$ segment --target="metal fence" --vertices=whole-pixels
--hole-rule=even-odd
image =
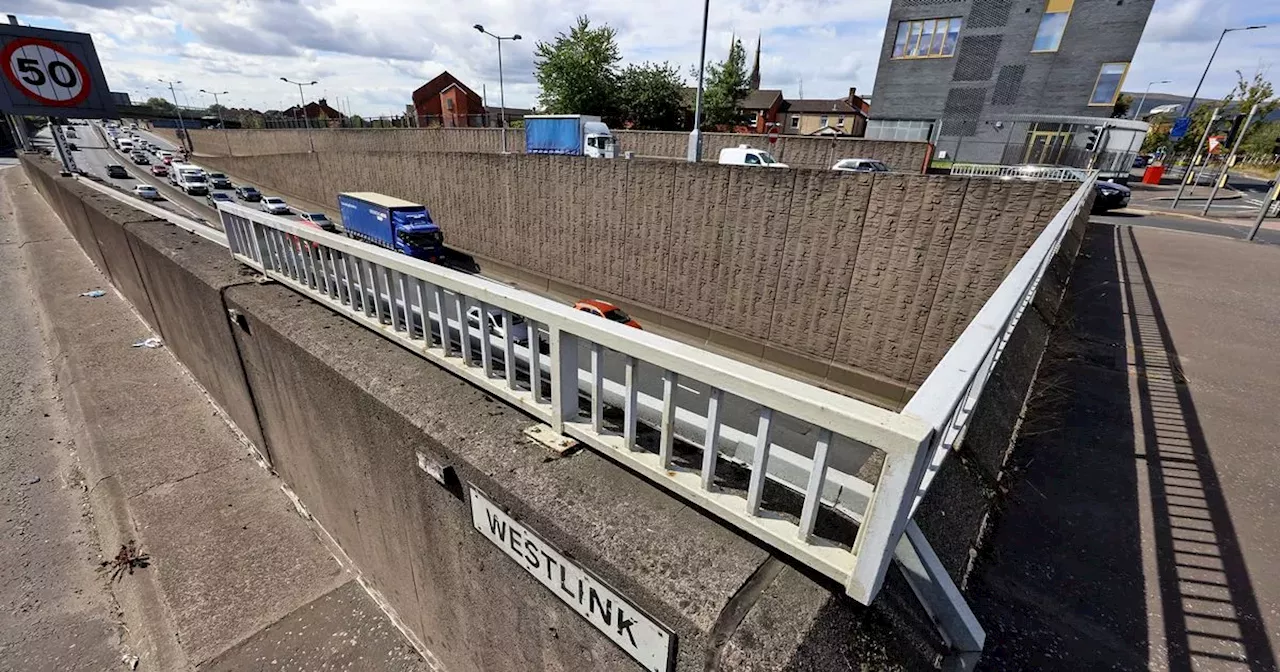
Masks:
[[[950,167],[950,174],[957,176],[990,177],[1066,181],[1083,181],[1089,174],[1079,169],[1067,167],[1031,167],[1021,166],[955,163]]]
[[[353,115],[340,118],[323,119],[282,116],[262,116],[251,119],[237,119],[243,128],[285,129],[326,128],[500,128],[503,122],[498,112],[477,115],[402,115],[367,117]],[[522,114],[511,110],[506,117],[507,127],[522,127]]]

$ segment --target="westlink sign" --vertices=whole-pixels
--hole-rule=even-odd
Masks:
[[[115,118],[117,114],[91,38],[88,34],[5,24],[0,24],[0,107],[0,111],[10,114],[72,118]]]
[[[668,672],[674,666],[675,636],[669,629],[657,623],[594,576],[511,517],[474,487],[470,486],[470,502],[474,527],[532,576],[650,672]]]

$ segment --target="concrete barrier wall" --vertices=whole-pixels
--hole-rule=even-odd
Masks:
[[[292,198],[333,206],[339,192],[370,190],[428,204],[453,248],[708,330],[708,341],[786,365],[838,386],[855,388],[892,402],[904,401],[913,385],[919,384],[1038,233],[1074,190],[1070,183],[1009,181],[898,174],[855,174],[818,170],[781,171],[643,160],[607,162],[557,157],[483,154],[372,152],[297,154],[202,159],[204,163]]]
[[[270,129],[204,130],[191,131],[196,153],[213,156],[256,156],[310,151],[313,143],[315,151],[344,153],[382,151],[484,153],[500,153],[502,146],[500,129],[478,128],[392,129]],[[829,168],[842,158],[869,158],[881,160],[898,172],[922,173],[932,152],[929,143],[846,138],[781,135],[775,145],[770,146],[766,135],[723,133],[703,134],[704,161],[716,163],[720,149],[745,144],[772,151],[776,158],[794,167]],[[615,130],[619,152],[631,152],[642,158],[684,159],[687,154],[688,132]],[[524,129],[507,129],[508,152],[523,153],[525,145]],[[157,129],[157,133],[176,143],[176,135],[169,129]]]
[[[676,633],[676,670],[846,670],[850,660],[872,670],[932,670],[942,645],[899,573],[891,572],[881,596],[869,609],[851,603],[837,587],[811,577],[589,450],[559,458],[523,438],[531,418],[356,324],[277,285],[251,283],[229,264],[224,251],[166,223],[114,214],[90,230],[113,280],[137,276],[167,345],[217,399],[236,393],[249,400],[262,432],[253,440],[415,636],[452,671],[635,670],[635,662],[472,528],[462,485],[471,482],[515,517]],[[82,202],[86,210],[105,211],[112,201],[55,175],[51,162],[27,157],[24,166],[51,205]],[[441,482],[418,468],[423,462],[440,471]],[[124,238],[129,245],[102,244],[110,237]]]

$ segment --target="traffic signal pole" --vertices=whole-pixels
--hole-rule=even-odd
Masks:
[[[1280,202],[1280,171],[1278,171],[1272,182],[1272,187],[1266,198],[1264,198],[1253,226],[1246,238],[1249,241],[1253,241],[1260,229],[1264,220],[1270,209]]]
[[[1217,121],[1222,108],[1215,108],[1198,144],[1192,160],[1191,165],[1187,167],[1187,172],[1180,184],[1179,190],[1173,202],[1172,207],[1176,209],[1180,200],[1183,196],[1184,190],[1195,174],[1194,170],[1200,159],[1200,153],[1205,144],[1214,125]]]
[[[1219,178],[1215,183],[1201,212],[1201,216],[1207,216],[1210,208],[1220,188],[1226,185],[1230,169],[1233,165],[1239,148],[1246,134],[1258,108],[1256,104],[1250,111],[1244,122],[1235,135],[1234,141]]]

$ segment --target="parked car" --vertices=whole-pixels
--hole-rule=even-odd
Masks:
[[[243,185],[235,189],[235,197],[248,202],[259,202],[262,198],[262,194],[254,187],[246,185]]]
[[[270,214],[284,215],[289,214],[290,210],[286,202],[279,197],[263,196],[260,202],[260,209]]]
[[[67,148],[68,146],[68,151],[77,151],[79,150],[78,146],[74,143],[68,143]]]
[[[218,172],[208,173],[208,179],[211,187],[215,189],[232,189],[233,185],[229,177],[222,173]]]
[[[505,339],[505,330],[501,310],[494,308],[488,308],[487,313],[488,333]],[[512,314],[512,341],[521,345],[528,345],[528,325],[521,316]],[[473,329],[480,329],[480,310],[478,306],[472,306],[467,312],[468,324]]]
[[[642,329],[641,325],[618,307],[608,302],[596,299],[583,299],[574,304],[574,309],[592,314],[633,328]]]
[[[129,174],[123,165],[113,164],[107,166],[107,174],[109,178],[128,179]]]
[[[143,184],[139,184],[132,189],[132,193],[138,197],[147,200],[159,200],[162,198],[159,192],[154,186]]]
[[[838,171],[855,172],[891,172],[891,170],[887,165],[880,161],[872,159],[858,158],[850,158],[846,159],[842,159],[832,166],[832,170]]]
[[[211,191],[206,196],[206,200],[209,206],[216,209],[219,202],[234,202],[234,199],[229,195],[223,192]]]
[[[1131,193],[1130,188],[1124,185],[1108,181],[1099,180],[1094,183],[1095,199],[1092,212],[1097,213],[1127,207],[1130,201]]]
[[[788,168],[787,164],[779,162],[767,151],[752,148],[745,144],[736,147],[720,149],[718,162],[723,165],[761,166],[772,168]]]
[[[1145,169],[1151,162],[1150,157],[1143,155],[1135,155],[1133,162],[1132,167],[1136,169]]]
[[[152,175],[157,176],[167,176],[169,171],[167,166],[162,163],[158,163],[151,166],[150,171]]]
[[[145,153],[140,151],[134,152],[131,156],[131,158],[135,164],[140,165],[150,165],[150,160]]]
[[[326,231],[333,232],[337,232],[337,227],[335,223],[322,213],[316,212],[302,212],[297,214],[304,221],[313,224]]]

